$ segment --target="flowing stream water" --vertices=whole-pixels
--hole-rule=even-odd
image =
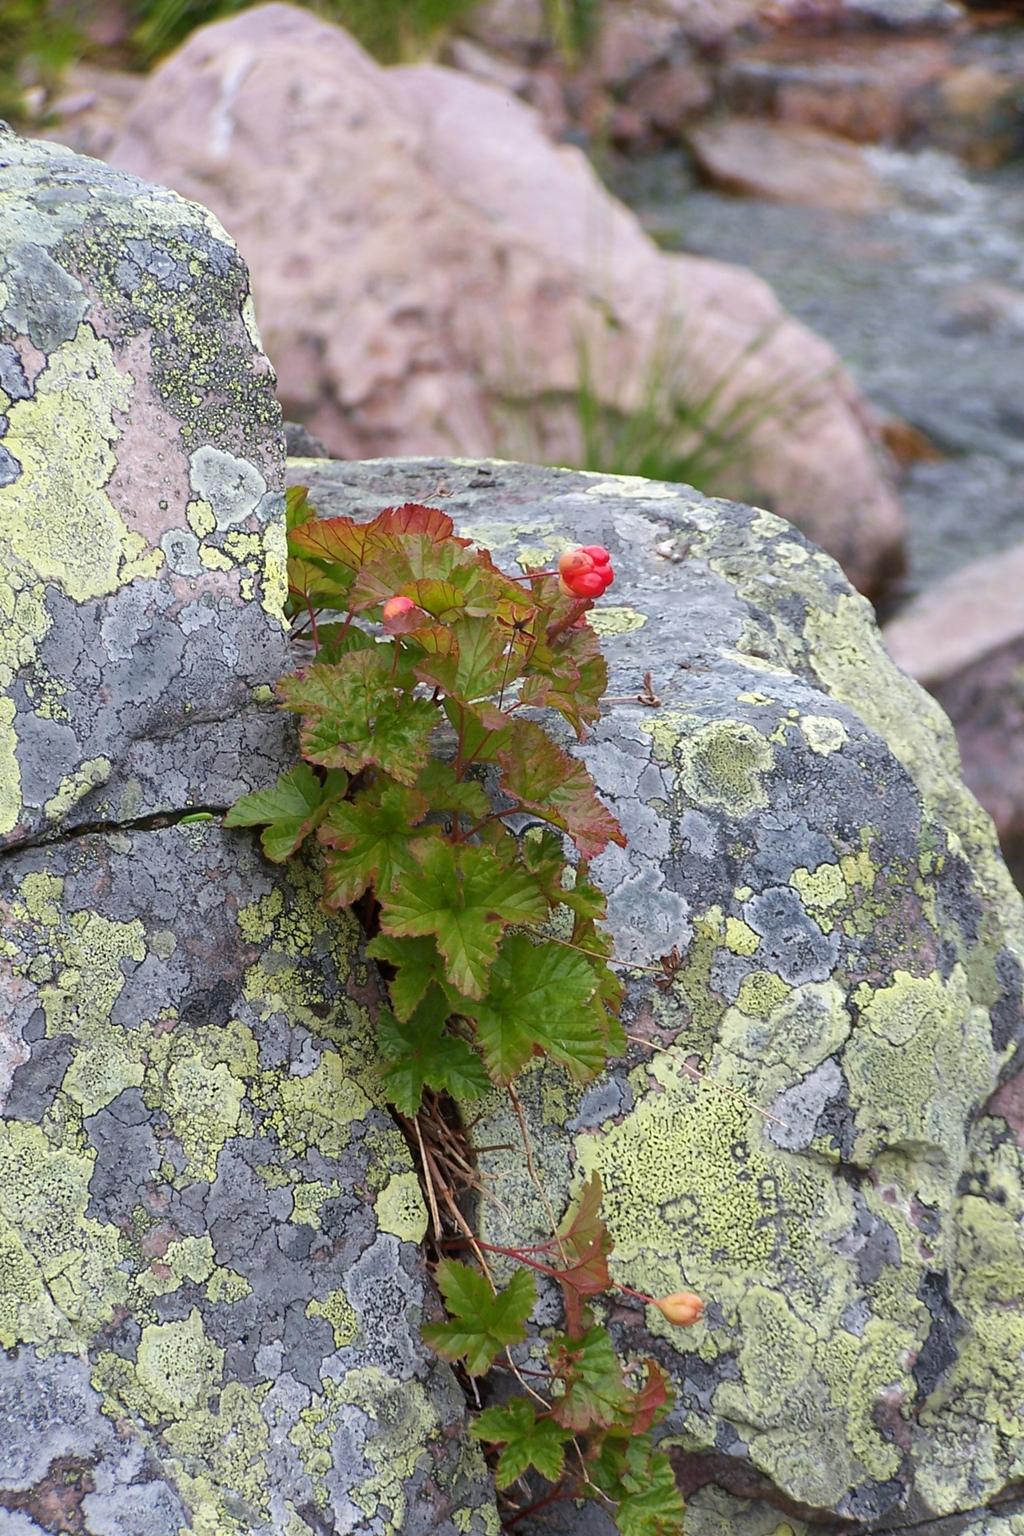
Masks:
[[[619,170],[614,186],[661,245],[744,264],[768,280],[788,309],[830,340],[874,406],[919,428],[940,456],[911,464],[900,486],[909,521],[908,572],[894,595],[898,599],[920,590],[971,560],[1024,539],[1024,164],[993,173],[972,173],[948,155],[930,149],[914,153],[874,148],[868,158],[893,198],[890,207],[868,214],[850,214],[730,197],[697,186],[681,153],[668,154]]]

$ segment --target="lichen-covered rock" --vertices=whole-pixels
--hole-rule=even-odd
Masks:
[[[443,480],[446,510],[501,558],[549,562],[567,542],[603,542],[613,553],[618,583],[595,613],[610,658],[612,703],[581,751],[630,839],[595,862],[628,981],[629,1058],[583,1093],[552,1069],[532,1072],[524,1084],[543,1181],[562,1207],[587,1173],[600,1171],[618,1278],[653,1295],[691,1287],[707,1298],[706,1322],[683,1333],[631,1301],[614,1309],[610,1324],[622,1347],[652,1353],[673,1373],[679,1396],[664,1436],[690,1504],[691,1536],[767,1536],[814,1531],[1012,1531],[1017,1513],[977,1513],[1024,1479],[1024,1076],[1020,1076],[1024,920],[988,820],[961,784],[951,727],[936,705],[888,661],[869,610],[828,559],[774,517],[667,486],[492,463],[329,464],[308,460],[290,466],[322,513],[372,513],[385,504],[427,498]],[[546,1219],[518,1158],[481,1149],[480,1162],[513,1216],[507,1227],[490,1201],[480,1211],[491,1235],[529,1243]],[[516,1142],[515,1126],[498,1101],[474,1130],[480,1149]],[[667,991],[645,969],[677,944],[682,961]],[[633,703],[649,670],[659,705]],[[603,1518],[589,1513],[564,1529],[599,1532]],[[558,1316],[549,1296],[537,1320]]]
[[[39,1513],[73,1473],[80,1481],[81,1532],[155,1536],[300,1536],[304,1532],[493,1531],[493,1503],[479,1459],[461,1434],[466,1404],[450,1372],[420,1344],[419,1326],[429,1301],[419,1247],[427,1218],[406,1145],[380,1100],[371,1065],[376,981],[358,952],[358,924],[324,915],[315,878],[299,867],[283,875],[261,859],[250,838],[210,822],[88,835],[7,855],[0,874],[3,1022],[0,1028],[0,1317],[0,1359],[0,1508]]]
[[[254,693],[283,665],[287,647],[283,628],[282,431],[272,376],[256,330],[246,269],[230,239],[207,210],[55,145],[31,143],[0,127],[0,764],[0,842],[16,841],[52,828],[136,818],[191,804],[227,803],[242,785],[238,762],[268,749],[279,758],[282,736],[272,711],[254,707]]]
[[[497,1530],[492,1486],[464,1431],[465,1403],[451,1372],[420,1344],[423,1311],[435,1308],[418,1245],[427,1219],[410,1156],[372,1074],[372,1025],[379,987],[359,948],[357,924],[323,914],[315,871],[267,865],[249,835],[224,831],[215,816],[241,791],[269,782],[294,750],[268,687],[288,659],[282,612],[283,440],[272,380],[253,325],[246,271],[229,239],[204,210],[56,147],[27,144],[5,131],[0,138],[0,679],[3,854],[0,858],[0,1533],[17,1536],[60,1530],[87,1536],[302,1536],[311,1532],[484,1536]]]

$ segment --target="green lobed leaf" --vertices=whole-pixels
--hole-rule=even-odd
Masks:
[[[475,1006],[477,1033],[488,1069],[496,1083],[508,1083],[535,1052],[542,1049],[567,1068],[576,1081],[586,1081],[600,1070],[606,1059],[604,1031],[596,1010],[589,1006],[598,981],[588,959],[552,941],[534,943],[523,933],[505,938],[491,972],[491,986],[484,999]]]
[[[446,1259],[437,1266],[437,1281],[450,1314],[450,1321],[425,1325],[422,1331],[425,1341],[446,1359],[462,1359],[471,1375],[482,1375],[501,1351],[525,1338],[525,1324],[535,1303],[536,1293],[533,1275],[525,1269],[518,1270],[505,1290],[494,1295],[486,1278],[481,1272],[459,1261]]]
[[[584,858],[589,859],[602,852],[610,841],[625,847],[625,838],[616,819],[598,798],[591,778],[585,766],[564,752],[535,721],[518,721],[509,741],[497,754],[502,767],[504,786],[509,794],[549,822],[569,833]]]
[[[447,696],[465,705],[499,693],[503,684],[510,685],[518,676],[522,660],[507,649],[507,636],[490,617],[468,617],[451,626],[458,648],[448,656],[436,655],[423,660],[416,668],[416,674],[423,682],[440,687]]]
[[[336,803],[328,809],[318,829],[318,840],[328,849],[324,869],[325,898],[329,907],[347,906],[372,885],[379,897],[403,874],[414,868],[409,848],[412,837],[424,833],[413,830],[427,812],[427,799],[417,790],[385,781],[357,794],[351,801]]]
[[[622,1536],[683,1536],[685,1507],[668,1458],[663,1452],[653,1449],[645,1437],[631,1442],[625,1454],[626,1470],[620,1480],[621,1493],[616,1514],[616,1523]]]
[[[547,914],[547,904],[535,881],[520,866],[506,864],[487,847],[463,844],[453,845],[441,839],[415,841],[409,849],[418,868],[396,887],[382,896],[381,930],[394,936],[422,936],[433,934],[445,962],[448,981],[469,998],[482,998],[495,959],[502,931],[507,924],[538,922]]]
[[[513,1398],[506,1406],[485,1409],[471,1424],[470,1431],[475,1438],[503,1446],[494,1478],[499,1489],[506,1488],[532,1466],[552,1484],[560,1479],[564,1470],[566,1442],[571,1439],[571,1432],[564,1429],[549,1415],[538,1417],[534,1405],[524,1398]]]
[[[460,995],[449,985],[446,969],[433,936],[396,938],[380,933],[367,946],[367,955],[395,968],[395,974],[387,984],[394,1012],[401,1021],[409,1018],[432,985],[439,986],[448,998],[450,1012],[459,1012]]]
[[[396,694],[390,668],[392,644],[388,643],[346,654],[335,663],[314,663],[301,673],[282,679],[277,688],[286,707],[303,715],[300,739],[303,756],[326,767],[342,767],[352,773],[375,764],[400,782],[411,786],[429,758],[429,739],[439,716],[429,701]]]
[[[309,503],[309,491],[307,486],[294,486],[288,488],[285,493],[286,531],[290,534],[294,528],[316,517],[315,511]]]
[[[474,822],[487,815],[491,808],[486,792],[481,784],[472,779],[460,778],[456,775],[452,766],[437,759],[431,759],[417,779],[417,789],[427,797],[431,810],[457,812],[468,815]]]
[[[272,788],[244,795],[229,809],[224,824],[229,827],[265,826],[261,841],[267,858],[280,864],[289,858],[329,811],[334,801],[346,792],[348,780],[343,772],[329,773],[323,783],[306,763],[300,763],[283,774]]]
[[[381,1010],[378,1022],[378,1037],[385,1066],[382,1076],[389,1099],[403,1113],[412,1117],[419,1110],[424,1086],[447,1093],[462,1102],[475,1100],[489,1089],[490,1083],[482,1061],[464,1039],[445,1032],[445,1024],[450,1011],[446,997],[440,988],[431,985],[423,1001],[410,1018],[403,1022],[387,1009]]]
[[[559,1423],[577,1433],[620,1423],[629,1408],[632,1395],[623,1378],[622,1366],[608,1333],[602,1326],[597,1325],[588,1329],[581,1337],[557,1336],[550,1342],[549,1355],[552,1372],[563,1379],[565,1394],[554,1401],[552,1412]]]

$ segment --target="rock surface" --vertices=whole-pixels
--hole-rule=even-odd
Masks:
[[[224,831],[215,816],[240,792],[272,780],[292,750],[267,686],[288,662],[281,589],[283,440],[271,375],[254,326],[246,270],[222,229],[206,211],[54,145],[29,144],[5,131],[0,139],[0,597],[3,614],[3,843],[0,890],[0,1530],[7,1536],[59,1531],[95,1536],[294,1536],[312,1532],[493,1534],[493,1489],[463,1431],[466,1404],[452,1374],[419,1344],[419,1319],[434,1306],[418,1246],[426,1217],[411,1159],[368,1067],[377,981],[360,954],[356,923],[325,918],[313,872],[266,865],[248,836]]]
[[[690,1536],[928,1531],[1009,1536],[1021,1529],[1024,1426],[1019,1387],[1024,1338],[1024,1076],[1021,1072],[1024,917],[986,817],[960,783],[952,731],[937,705],[889,663],[867,604],[850,590],[832,562],[773,517],[663,485],[496,464],[292,462],[322,513],[372,514],[386,504],[427,497],[443,478],[447,511],[504,559],[550,560],[568,541],[604,542],[619,573],[613,601],[598,609],[616,701],[581,751],[630,839],[597,862],[621,959],[641,967],[678,944],[683,961],[667,993],[639,969],[628,970],[630,1058],[582,1094],[555,1071],[535,1071],[523,1085],[544,1185],[559,1209],[589,1171],[601,1171],[618,1278],[653,1294],[691,1286],[707,1298],[707,1323],[681,1334],[630,1302],[615,1308],[610,1324],[624,1347],[654,1354],[674,1374],[680,1397],[664,1433],[689,1505]],[[513,1214],[510,1228],[490,1202],[480,1214],[495,1241],[531,1242],[546,1226],[536,1195],[514,1159],[481,1149],[481,1167]],[[473,1130],[480,1149],[515,1140],[515,1126],[497,1101]],[[608,1531],[602,1515],[566,1513],[558,1528],[578,1534]],[[650,669],[660,706],[629,704]],[[558,1304],[543,1297],[538,1323],[554,1322]]]
[[[352,457],[399,452],[489,453],[501,436],[516,456],[572,463],[583,452],[577,398],[583,346],[600,403],[625,414],[640,407],[655,383],[667,414],[677,403],[692,413],[715,391],[719,420],[736,411],[747,424],[720,476],[720,489],[741,490],[792,518],[840,559],[854,581],[870,590],[899,562],[903,525],[861,402],[830,349],[783,313],[767,288],[737,267],[659,252],[629,213],[603,190],[578,150],[552,145],[529,108],[499,89],[435,66],[380,70],[344,33],[290,7],[271,4],[202,31],[149,79],[111,155],[117,163],[203,200],[223,218],[251,265],[270,355],[278,370],[285,409],[337,453]],[[667,431],[666,450],[692,447],[692,430]]]
[[[753,117],[738,117],[699,124],[686,135],[702,175],[722,190],[779,202],[804,204],[862,214],[879,208],[888,200],[880,178],[872,171],[860,147],[814,129],[777,123]]]
[[[1024,873],[1024,574],[1024,544],[973,563],[927,591],[906,608],[885,629],[885,642],[896,663],[928,688],[948,714],[956,730],[965,780],[994,820],[1006,855],[1019,877]]]

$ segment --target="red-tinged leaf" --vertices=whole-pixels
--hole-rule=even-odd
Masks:
[[[385,508],[369,526],[373,529],[374,542],[380,544],[388,541],[395,547],[399,547],[398,540],[403,535],[418,535],[432,542],[449,543],[466,548],[472,542],[454,534],[454,523],[450,516],[438,508],[416,503],[405,503],[398,506]]]
[[[548,1482],[557,1483],[563,1474],[565,1459],[565,1445],[573,1436],[548,1415],[538,1417],[535,1406],[524,1398],[514,1398],[504,1406],[487,1408],[470,1424],[470,1432],[475,1438],[503,1446],[495,1473],[495,1482],[500,1490],[510,1486],[532,1465]]]
[[[504,787],[512,797],[550,823],[568,832],[584,858],[590,859],[601,853],[610,841],[625,847],[625,838],[616,819],[598,798],[592,780],[584,765],[571,757],[553,742],[538,724],[528,721],[519,721],[508,742],[497,756],[503,770]]]
[[[422,1330],[425,1341],[446,1359],[464,1361],[469,1374],[482,1375],[501,1351],[525,1338],[525,1324],[537,1299],[532,1273],[524,1269],[518,1270],[507,1288],[494,1296],[482,1272],[458,1261],[445,1259],[437,1267],[437,1282],[452,1318],[449,1322],[425,1325]]]
[[[564,1395],[554,1401],[552,1411],[556,1421],[576,1433],[617,1424],[632,1398],[623,1378],[622,1367],[609,1335],[602,1326],[593,1326],[580,1337],[556,1336],[548,1347],[552,1372],[564,1381]]]
[[[344,612],[349,606],[349,593],[352,579],[351,574],[339,567],[329,568],[293,555],[288,562],[288,589],[293,598],[306,602],[316,609],[327,608]]]
[[[417,666],[416,675],[425,683],[440,687],[448,697],[465,705],[487,699],[512,683],[519,676],[520,658],[509,652],[503,631],[490,619],[469,617],[451,626],[457,647],[450,655],[429,657]],[[476,705],[478,714],[483,712],[487,706]]]
[[[513,934],[505,939],[490,974],[490,989],[475,1009],[478,1039],[492,1078],[501,1085],[511,1081],[533,1054],[544,1051],[565,1067],[577,1081],[588,1081],[602,1068],[605,1058],[604,1037],[590,1002],[597,984],[594,972],[584,957],[551,941],[533,944],[525,934]]]
[[[548,910],[542,894],[526,871],[503,863],[489,848],[473,845],[455,845],[440,839],[415,842],[410,847],[418,869],[398,886],[382,896],[381,931],[396,936],[435,935],[451,984],[470,999],[482,997],[504,927],[511,923],[540,921]]]
[[[277,687],[286,707],[304,715],[300,738],[304,758],[327,767],[341,767],[352,773],[374,763],[401,783],[412,785],[429,758],[429,739],[438,718],[429,700],[396,696],[388,664],[392,653],[391,645],[380,645],[345,655],[335,664],[315,663],[295,676],[283,678]]]
[[[242,796],[228,811],[224,824],[229,827],[263,826],[261,841],[266,856],[273,862],[281,863],[288,859],[322,820],[337,799],[347,791],[347,776],[341,772],[330,773],[323,783],[306,763],[300,763],[281,775],[274,787]]]
[[[318,828],[318,839],[328,850],[323,868],[326,905],[339,908],[350,904],[371,885],[379,895],[390,888],[398,877],[414,868],[409,849],[415,826],[427,812],[426,797],[412,789],[385,782],[356,795],[351,801],[337,803],[330,808]]]
[[[645,1384],[634,1396],[631,1412],[630,1432],[634,1435],[643,1435],[665,1416],[670,1400],[670,1390],[668,1380],[658,1363],[651,1357],[644,1361],[646,1376]]]
[[[437,655],[446,656],[452,654],[456,647],[456,642],[451,630],[443,625],[420,625],[408,631],[407,638],[428,655]]]
[[[602,1191],[600,1176],[595,1173],[583,1188],[577,1206],[567,1214],[559,1229],[560,1242],[559,1246],[563,1261],[556,1279],[561,1287],[566,1313],[566,1326],[568,1334],[575,1336],[583,1331],[581,1306],[584,1298],[606,1292],[611,1284],[608,1262],[612,1241],[600,1214]]]
[[[401,594],[411,599],[418,607],[439,620],[450,622],[459,615],[466,605],[466,594],[451,581],[436,579],[421,579],[409,583],[403,587]]]
[[[684,1502],[667,1457],[662,1452],[652,1451],[644,1471],[633,1474],[629,1480],[633,1485],[619,1503],[615,1519],[622,1536],[684,1536]]]
[[[301,556],[344,567],[354,573],[361,568],[374,524],[358,523],[350,517],[338,516],[304,523],[293,530],[289,537],[289,548]]]
[[[670,1463],[664,1453],[654,1449],[649,1434],[630,1437],[617,1433],[608,1433],[597,1442],[588,1457],[588,1472],[596,1487],[617,1505],[616,1524],[622,1536],[684,1536],[684,1503],[677,1487]]]
[[[511,718],[488,705],[481,712],[477,706],[464,706],[446,697],[441,701],[444,711],[455,731],[462,735],[462,755],[464,763],[496,763],[498,754],[511,737]]]

